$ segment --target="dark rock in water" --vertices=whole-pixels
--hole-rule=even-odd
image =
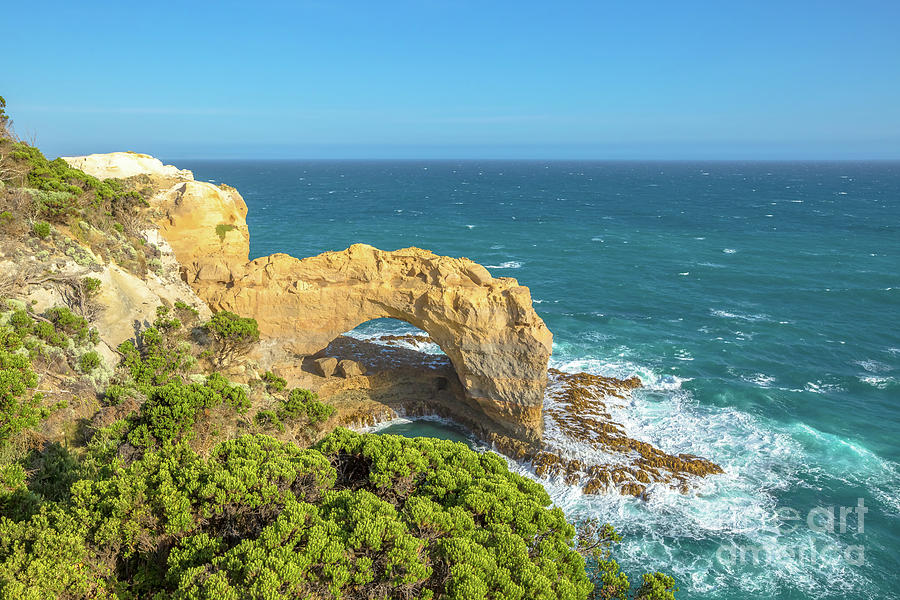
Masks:
[[[646,498],[648,485],[661,483],[684,493],[688,492],[697,479],[724,472],[720,466],[706,459],[687,454],[671,455],[647,443],[628,437],[622,425],[614,421],[606,408],[605,400],[612,398],[623,398],[642,385],[637,376],[624,380],[585,373],[566,373],[550,368],[548,394],[555,404],[546,413],[565,436],[620,459],[609,463],[598,463],[572,458],[565,450],[544,444],[537,453],[509,438],[495,437],[492,441],[495,448],[513,458],[530,462],[538,476],[560,476],[570,485],[580,484],[586,494],[612,492]]]
[[[324,357],[312,360],[315,367],[319,374],[325,377],[330,377],[335,371],[338,365],[337,359],[332,357]]]
[[[339,364],[340,371],[346,379],[347,378],[365,374],[364,370],[358,362],[344,359]]]

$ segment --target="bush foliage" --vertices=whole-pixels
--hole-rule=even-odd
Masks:
[[[27,355],[16,352],[22,345],[21,339],[14,331],[0,326],[0,450],[4,447],[13,436],[23,429],[36,425],[45,415],[40,406],[41,394],[29,392],[37,383],[37,377]]]
[[[258,325],[255,319],[241,316],[229,311],[217,312],[203,327],[211,337],[213,346],[212,353],[213,360],[217,365],[224,366],[232,363],[235,358],[248,351],[253,344],[259,340],[259,334]]]
[[[132,464],[113,467],[106,475],[73,480],[69,495],[58,501],[44,501],[28,519],[0,519],[0,597],[16,597],[290,598],[409,598],[581,600],[592,590],[581,555],[574,550],[574,531],[540,485],[510,472],[502,458],[490,453],[479,454],[456,442],[357,434],[338,428],[314,449],[305,449],[264,436],[245,436],[219,444],[205,460],[182,442],[149,451]]]

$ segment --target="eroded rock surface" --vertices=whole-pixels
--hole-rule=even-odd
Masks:
[[[230,310],[256,319],[270,351],[275,347],[299,357],[315,354],[341,334],[369,320],[384,317],[401,319],[427,332],[448,356],[465,391],[465,402],[457,403],[460,421],[482,421],[485,428],[533,444],[540,440],[543,427],[542,406],[552,335],[533,308],[529,289],[511,278],[493,278],[486,268],[468,259],[439,256],[423,249],[409,248],[388,252],[362,244],[300,260],[282,253],[249,261],[249,234],[246,223],[247,206],[234,188],[193,181],[192,176],[142,155],[119,153],[65,159],[99,178],[144,174],[154,178],[161,191],[151,200],[162,237],[170,244],[182,266],[183,277],[212,310]]]
[[[542,429],[542,405],[547,363],[551,350],[552,335],[533,309],[529,290],[510,278],[485,278],[486,270],[471,261],[440,256],[414,247],[390,252],[359,244],[340,252],[331,252],[300,260],[284,254],[271,255],[225,271],[220,260],[206,262],[196,256],[196,269],[188,282],[215,310],[224,309],[257,318],[262,334],[297,355],[312,355],[341,334],[371,319],[389,317],[403,320],[427,332],[451,360],[470,400],[466,411],[478,410],[495,423],[499,431],[520,439],[539,440]]]
[[[96,154],[73,157],[61,157],[71,166],[100,179],[115,178],[126,178],[138,175],[147,175],[185,179],[193,179],[193,174],[188,170],[183,170],[171,165],[165,165],[158,159],[148,155],[131,152],[112,152],[114,153]]]
[[[637,376],[624,380],[585,373],[567,373],[551,368],[544,416],[553,432],[543,438],[541,449],[537,452],[508,440],[495,441],[503,452],[521,460],[530,461],[539,476],[556,476],[564,478],[568,484],[582,484],[585,494],[615,491],[626,495],[644,496],[651,485],[661,483],[686,493],[699,478],[724,472],[720,466],[706,459],[687,454],[670,454],[649,443],[631,438],[624,427],[613,419],[606,404],[613,400],[623,400],[642,385]]]

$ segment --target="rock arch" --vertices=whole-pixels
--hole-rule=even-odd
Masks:
[[[542,435],[542,403],[553,336],[533,308],[529,290],[511,278],[493,278],[485,268],[465,258],[449,258],[416,248],[384,251],[362,244],[300,260],[283,253],[249,261],[249,233],[246,221],[247,207],[237,190],[228,186],[195,181],[191,172],[165,166],[157,159],[131,152],[65,158],[68,162],[100,178],[137,175],[149,177],[159,191],[150,201],[159,227],[159,244],[169,243],[182,267],[183,278],[213,310],[227,309],[257,319],[266,344],[279,345],[297,355],[310,355],[326,347],[335,337],[370,319],[385,317],[401,319],[427,332],[449,357],[465,391],[467,406],[459,406],[460,415],[468,422],[483,423],[482,431],[492,431],[532,443]]]
[[[388,252],[358,243],[341,252],[330,252],[300,260],[282,253],[254,260],[240,268],[230,265],[227,280],[219,276],[227,270],[198,263],[188,283],[215,309],[225,309],[256,318],[265,337],[298,355],[310,355],[326,347],[336,337],[371,319],[387,317],[403,320],[428,333],[450,359],[465,390],[470,406],[461,408],[467,421],[480,421],[471,411],[481,412],[501,432],[521,440],[536,441],[542,434],[542,403],[553,336],[533,309],[529,290],[510,278],[493,278],[484,267],[468,260],[440,256],[414,247]]]

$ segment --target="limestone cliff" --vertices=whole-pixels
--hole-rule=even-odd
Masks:
[[[148,164],[145,155],[120,153],[65,159],[99,178],[141,173],[155,177],[160,190],[151,200],[162,237],[169,243],[182,266],[183,277],[213,310],[230,310],[256,319],[268,344],[300,357],[319,352],[339,335],[371,319],[389,317],[403,320],[429,333],[450,359],[464,388],[466,401],[458,407],[460,420],[484,423],[484,427],[531,443],[540,440],[543,425],[542,406],[552,335],[533,308],[529,290],[510,278],[495,278],[482,266],[467,259],[438,256],[426,250],[410,248],[387,252],[360,243],[340,252],[331,252],[300,260],[282,253],[249,261],[249,234],[246,222],[247,206],[233,188],[194,181],[189,173],[155,163]]]
[[[149,175],[193,180],[193,174],[188,170],[181,170],[171,165],[165,165],[158,159],[148,155],[131,152],[115,152],[104,154],[94,154],[86,156],[70,157],[61,157],[73,167],[79,169],[88,174],[101,179],[112,178],[126,178],[138,175]]]

